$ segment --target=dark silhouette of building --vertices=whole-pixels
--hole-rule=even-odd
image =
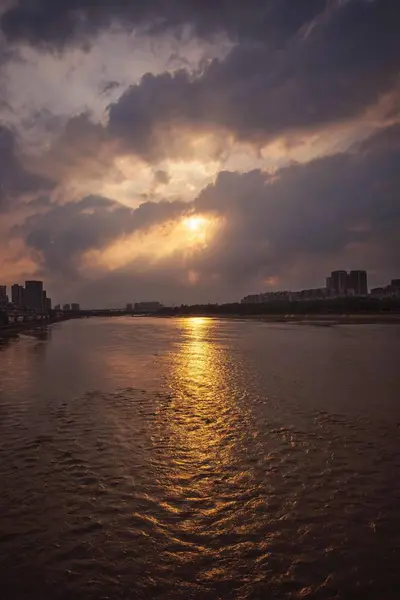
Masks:
[[[367,274],[365,270],[352,270],[348,276],[347,281],[347,292],[349,295],[364,296],[368,294]]]
[[[400,298],[400,279],[392,279],[391,284],[384,287],[375,288],[371,289],[371,296],[379,298]]]
[[[12,303],[17,306],[23,306],[25,301],[24,298],[24,291],[25,293],[24,287],[18,284],[14,284],[11,289],[11,295]]]
[[[347,293],[347,285],[348,279],[347,272],[343,270],[339,270],[331,272],[331,290],[335,296],[345,296]]]
[[[2,285],[0,287],[0,304],[4,304],[3,305],[8,303],[7,288],[6,286]]]
[[[368,292],[367,274],[365,270],[353,270],[348,273],[344,270],[338,270],[332,272],[330,277],[326,278],[326,287],[328,295],[340,297],[349,295],[350,296],[366,296]]]
[[[69,304],[64,304],[63,307],[63,311],[70,311],[71,309],[71,305]]]
[[[43,310],[43,282],[31,280],[25,282],[25,303],[29,308],[37,310]]]
[[[326,288],[317,288],[313,289],[308,289],[297,291],[277,291],[248,295],[241,300],[241,304],[264,304],[268,303],[300,301],[322,299],[327,297],[328,293]]]
[[[141,302],[135,303],[134,308],[135,312],[144,313],[154,313],[158,311],[162,308],[162,304],[156,301],[151,301],[149,302]]]
[[[46,303],[46,310],[48,311],[52,310],[52,302],[51,298],[47,298]]]
[[[47,294],[46,290],[43,290],[42,295],[42,306],[43,310],[47,310]]]
[[[332,277],[327,277],[326,280],[326,289],[328,293],[331,293],[333,291],[332,288]]]
[[[71,305],[71,309],[72,311],[76,311],[76,312],[80,311],[80,307],[79,303],[72,303]]]

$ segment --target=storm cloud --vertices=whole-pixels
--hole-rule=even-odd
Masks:
[[[175,218],[187,210],[186,204],[178,202],[144,203],[134,210],[125,207],[110,199],[94,196],[88,196],[75,203],[70,203],[63,205],[54,205],[48,204],[48,210],[42,213],[33,215],[25,221],[23,225],[14,228],[14,235],[23,236],[27,245],[39,253],[42,259],[42,264],[47,273],[64,271],[67,275],[74,275],[77,267],[82,256],[87,250],[101,248],[111,241],[115,240],[136,230],[145,230],[161,222]]]
[[[141,0],[103,0],[97,3],[90,0],[19,0],[16,5],[9,8],[2,16],[0,23],[3,31],[9,40],[24,40],[33,44],[54,46],[59,48],[71,43],[79,43],[116,23],[128,29],[140,27],[154,34],[167,30],[172,30],[187,25],[199,36],[208,36],[224,31],[234,38],[268,38],[270,43],[284,40],[325,8],[326,0],[305,0],[300,3],[289,0],[248,0],[245,4],[240,0],[215,0],[209,3],[202,0],[149,0],[145,2]]]
[[[358,244],[367,251],[369,245],[376,244],[385,249],[386,267],[394,270],[400,267],[400,174],[398,168],[400,157],[400,127],[396,125],[373,136],[359,148],[348,152],[318,159],[304,165],[294,164],[278,171],[273,175],[258,170],[244,174],[222,172],[215,183],[204,190],[195,203],[198,212],[212,212],[225,217],[227,225],[224,231],[201,257],[205,268],[236,279],[240,272],[243,277],[257,275],[263,280],[274,276],[284,279],[285,272],[299,257],[326,259],[337,257],[350,246]]]
[[[1,43],[10,49],[2,59],[7,71],[1,82],[8,105],[0,106],[0,211],[0,232],[5,243],[6,274],[18,263],[18,273],[43,277],[61,293],[64,285],[73,285],[76,298],[93,305],[132,299],[129,290],[138,289],[142,297],[159,297],[166,302],[236,300],[247,293],[271,289],[323,285],[325,274],[335,268],[367,268],[373,285],[398,276],[400,249],[399,169],[400,159],[400,13],[397,0],[240,0],[208,2],[201,0],[106,0],[98,3],[87,0],[18,0],[3,9],[0,19]],[[185,219],[194,215],[213,223],[213,234],[205,238],[185,226]],[[60,67],[69,82],[60,90]],[[190,56],[183,56],[187,39],[192,43]],[[14,101],[25,117],[20,119],[12,109]]]
[[[0,125],[0,211],[8,209],[12,206],[12,204],[24,194],[35,193],[41,190],[50,189],[53,185],[51,181],[27,170],[23,165],[18,154],[17,144],[13,132],[9,129]]]
[[[400,268],[400,205],[398,191],[400,187],[400,126],[396,125],[381,131],[348,152],[318,159],[302,165],[294,164],[279,170],[273,174],[257,170],[246,173],[224,172],[191,203],[144,203],[135,210],[130,210],[109,199],[93,197],[85,198],[78,203],[52,207],[47,213],[30,218],[17,233],[24,236],[27,244],[42,254],[47,271],[76,268],[86,250],[100,247],[134,231],[144,231],[150,227],[189,213],[215,217],[222,223],[219,233],[206,248],[182,258],[178,256],[148,268],[144,274],[134,261],[94,284],[97,290],[103,280],[102,297],[107,297],[109,281],[119,282],[121,293],[125,289],[124,274],[129,273],[129,281],[134,287],[145,280],[148,291],[155,290],[166,272],[171,272],[163,292],[170,301],[174,300],[173,288],[192,301],[200,297],[205,301],[213,289],[215,296],[211,299],[224,300],[228,291],[245,291],[250,285],[268,288],[268,280],[287,281],[295,264],[318,264],[318,273],[309,272],[310,283],[317,283],[316,277],[323,278],[323,265],[334,265],[343,257],[351,261],[364,260],[363,264],[373,272],[383,259],[388,273]],[[188,272],[194,273],[202,291],[184,281]],[[350,248],[358,248],[357,254],[346,254]],[[350,262],[346,267],[355,268],[361,265]],[[89,284],[82,282],[87,294]]]
[[[243,43],[235,47],[224,60],[215,60],[197,76],[184,70],[156,75],[147,74],[140,82],[126,91],[119,100],[110,107],[108,129],[111,134],[124,141],[129,149],[150,160],[159,152],[168,152],[166,140],[180,130],[221,130],[232,134],[239,140],[264,144],[274,138],[295,132],[312,130],[355,117],[378,102],[382,95],[398,90],[400,59],[400,12],[396,2],[353,0],[326,12],[308,31],[292,39],[282,48],[272,50],[267,44],[259,42]]]

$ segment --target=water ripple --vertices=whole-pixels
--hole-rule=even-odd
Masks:
[[[165,356],[168,376],[159,389],[127,387],[112,391],[94,390],[57,400],[38,394],[5,394],[1,397],[0,448],[0,572],[7,600],[26,598],[194,598],[234,598],[244,600],[267,598],[396,598],[400,542],[400,468],[397,421],[381,421],[368,416],[350,416],[274,398],[253,385],[245,363],[236,362],[235,355],[204,339],[196,329],[194,338],[183,340],[181,349]]]

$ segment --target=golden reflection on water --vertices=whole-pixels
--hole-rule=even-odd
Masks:
[[[198,492],[207,485],[206,476],[216,470],[220,473],[233,461],[233,439],[231,426],[234,413],[234,394],[230,383],[228,358],[224,349],[215,340],[214,330],[215,322],[209,318],[192,317],[180,320],[181,335],[178,345],[178,349],[171,358],[172,365],[169,383],[173,393],[172,401],[163,417],[163,427],[168,430],[171,461],[177,470],[176,475],[180,477],[186,473],[190,480],[194,471],[204,475],[204,479],[193,484]]]

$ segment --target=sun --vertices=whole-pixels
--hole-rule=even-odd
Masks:
[[[198,216],[192,216],[185,219],[184,222],[185,227],[194,233],[198,233],[205,229],[208,225],[208,221],[209,220],[204,217]]]
[[[205,214],[191,214],[181,219],[179,225],[182,242],[190,249],[198,249],[206,246],[215,234],[219,223],[218,219],[211,215]]]

